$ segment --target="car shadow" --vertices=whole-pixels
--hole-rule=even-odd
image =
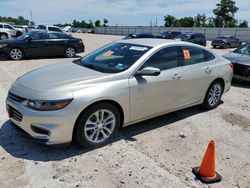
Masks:
[[[36,57],[30,57],[30,58],[28,57],[21,60],[31,60],[46,59],[56,59],[54,58],[61,59],[66,59],[64,58],[69,59],[73,59],[71,58],[67,58],[64,56],[48,56],[50,57],[43,56],[39,57],[40,56]],[[0,61],[15,61],[8,58],[4,57],[0,57]],[[72,58],[80,58],[83,56],[76,55]]]
[[[14,157],[23,159],[27,160],[40,161],[46,162],[47,161],[56,161],[65,159],[87,153],[93,150],[88,148],[83,148],[75,144],[64,145],[60,146],[48,146],[44,145],[34,142],[27,138],[20,135],[16,130],[10,121],[6,121],[1,127],[0,132],[0,146],[7,152]],[[163,126],[170,126],[171,124],[192,116],[201,113],[205,111],[198,106],[193,107],[171,113],[155,118],[135,124],[125,127],[121,128],[118,136],[110,142],[113,143],[121,140],[136,141],[135,135],[136,136],[146,132],[159,128]]]

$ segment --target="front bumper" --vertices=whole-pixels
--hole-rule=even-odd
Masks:
[[[10,121],[23,130],[29,135],[40,142],[47,144],[47,145],[62,144],[68,143],[72,141],[72,136],[73,130],[77,115],[70,104],[62,110],[52,111],[38,111],[27,108],[24,104],[26,102],[18,102],[14,100],[8,96],[6,100],[6,106],[10,119]]]

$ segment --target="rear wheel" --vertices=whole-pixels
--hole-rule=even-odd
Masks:
[[[23,57],[24,55],[22,50],[17,48],[13,48],[10,52],[9,55],[12,60],[19,60],[23,59]]]
[[[3,33],[1,34],[0,35],[0,39],[3,40],[8,38],[8,35]]]
[[[65,56],[69,58],[71,58],[75,57],[76,53],[74,48],[72,47],[68,47],[65,52]]]
[[[81,145],[85,147],[98,147],[106,144],[110,142],[110,141],[117,133],[120,126],[120,115],[118,109],[115,108],[112,104],[106,103],[100,103],[89,108],[80,116],[78,122],[77,122],[75,131],[76,141]]]
[[[214,81],[210,86],[206,94],[203,104],[204,107],[209,110],[215,108],[219,105],[221,97],[223,93],[223,89],[224,89],[222,84],[221,81]]]

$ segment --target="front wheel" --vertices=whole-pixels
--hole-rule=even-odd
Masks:
[[[210,110],[217,107],[219,105],[221,97],[223,93],[223,87],[221,82],[220,81],[216,81],[212,83],[209,88],[207,92],[204,100],[203,105],[207,110]]]
[[[65,56],[69,58],[71,58],[75,57],[76,53],[74,48],[72,47],[68,47],[65,52]]]
[[[92,106],[83,113],[77,122],[75,131],[76,141],[81,145],[85,147],[98,147],[106,144],[109,143],[112,138],[117,134],[120,124],[120,114],[116,107],[115,108],[112,104],[106,103],[101,103],[96,105]]]
[[[10,58],[13,60],[19,60],[23,59],[24,56],[23,51],[17,48],[13,48],[13,50],[12,48],[9,54]]]

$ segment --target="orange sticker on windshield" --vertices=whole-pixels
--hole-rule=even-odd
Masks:
[[[103,54],[103,57],[107,57],[111,56],[114,52],[110,50],[106,52]]]
[[[183,50],[184,59],[188,59],[186,60],[191,59],[189,50]]]

